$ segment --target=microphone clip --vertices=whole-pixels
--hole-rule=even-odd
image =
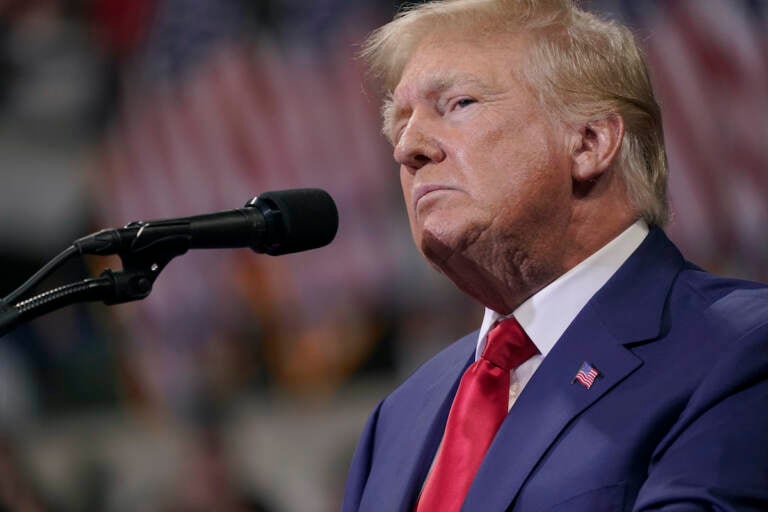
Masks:
[[[154,283],[160,273],[172,259],[187,252],[188,243],[181,237],[167,237],[150,245],[143,247],[139,250],[126,250],[118,253],[123,265],[123,270],[117,272],[106,268],[99,277],[108,279],[111,285],[105,288],[106,293],[102,300],[104,304],[111,305],[144,299],[150,294]]]

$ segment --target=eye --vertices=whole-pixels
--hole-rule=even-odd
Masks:
[[[453,102],[452,106],[452,110],[458,109],[462,109],[472,104],[477,102],[478,101],[472,98],[460,98]]]

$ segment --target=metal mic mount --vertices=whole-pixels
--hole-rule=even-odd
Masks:
[[[22,295],[68,259],[80,253],[74,245],[64,251],[19,288],[0,302],[0,337],[26,322],[62,307],[80,302],[100,301],[107,305],[111,305],[144,299],[150,294],[154,283],[160,273],[172,259],[187,252],[188,248],[188,238],[181,236],[167,236],[148,245],[118,253],[124,268],[118,272],[107,268],[97,278],[89,278],[44,292],[24,300],[18,300]],[[141,223],[132,223],[126,227],[140,227]]]

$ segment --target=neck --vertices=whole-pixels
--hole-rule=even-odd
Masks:
[[[638,219],[628,211],[614,216],[610,220],[603,218],[598,221],[571,224],[569,229],[522,246],[514,243],[498,244],[476,244],[464,251],[452,253],[448,258],[435,265],[438,270],[445,274],[463,291],[494,311],[505,315],[511,313],[531,296],[596,252],[619,235]]]

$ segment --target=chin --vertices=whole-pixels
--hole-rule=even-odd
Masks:
[[[454,226],[448,226],[444,224],[438,227],[442,229],[431,229],[427,227],[423,227],[417,244],[424,257],[434,266],[444,272],[444,264],[453,257],[463,253],[468,246],[471,237],[467,236],[466,230],[459,230]]]
[[[429,263],[436,268],[441,269],[442,263],[446,261],[455,252],[453,247],[444,241],[441,237],[437,236],[431,231],[423,232],[418,245],[419,249]]]

